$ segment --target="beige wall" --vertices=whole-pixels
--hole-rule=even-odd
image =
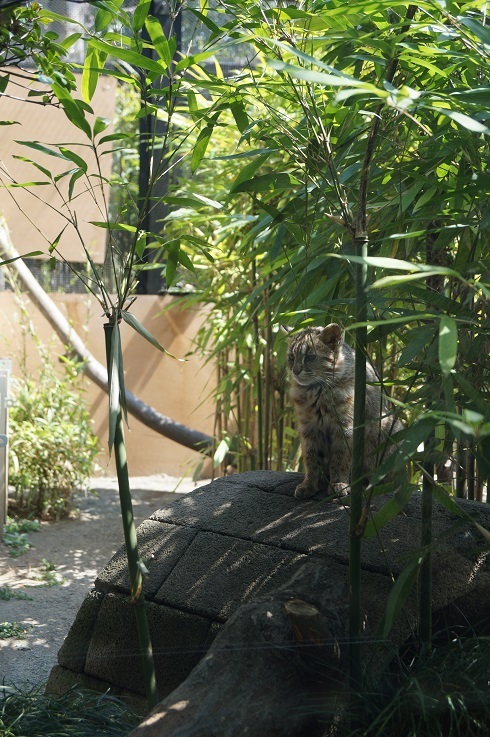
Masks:
[[[207,398],[213,386],[213,368],[194,355],[183,363],[164,356],[127,325],[121,324],[126,385],[136,396],[170,418],[206,433],[212,434],[214,409],[212,401]],[[200,455],[160,436],[130,416],[126,438],[130,476],[164,473],[176,476],[192,473]],[[191,349],[191,343],[203,318],[201,313],[179,309],[179,298],[167,296],[140,296],[131,308],[132,312],[165,348],[178,357],[184,357]],[[92,297],[74,294],[51,294],[53,300],[71,322],[94,356],[105,365],[103,318],[100,307]],[[0,292],[0,356],[14,359],[14,374],[18,372],[22,346],[26,347],[29,371],[36,371],[37,353],[31,339],[22,337],[19,305],[11,292]],[[99,459],[102,475],[115,475],[113,460],[109,461],[107,451],[107,398],[104,392],[86,379],[86,396],[91,409],[95,431],[101,440],[103,451]],[[30,315],[37,334],[43,342],[53,345],[53,352],[63,352],[63,347],[44,317],[28,302]],[[163,315],[159,315],[163,307],[173,302],[175,307]]]
[[[2,183],[46,181],[46,177],[30,164],[14,157],[19,156],[32,159],[55,175],[74,169],[75,164],[21,145],[18,141],[39,142],[51,148],[64,145],[86,161],[89,175],[97,174],[97,164],[86,135],[70,122],[62,109],[25,102],[28,90],[11,82],[2,98],[2,119],[17,121],[15,125],[0,126],[0,176]],[[9,226],[13,241],[21,254],[40,250],[48,257],[48,248],[67,223],[61,213],[68,213],[53,185],[13,189],[2,191],[1,210]],[[105,220],[105,206],[98,180],[92,179],[93,192],[86,192],[87,182],[83,177],[75,183],[73,199],[69,207],[75,212],[83,240],[94,261],[101,264],[104,260],[107,230],[91,225],[91,221]],[[112,120],[114,116],[116,80],[103,75],[91,104],[95,115]],[[68,226],[59,240],[59,251],[66,260],[86,262],[86,255],[72,226]],[[99,160],[103,177],[111,177],[111,155],[104,154]],[[66,199],[68,194],[69,175],[59,181],[59,186]],[[31,88],[48,90],[34,79]],[[110,151],[113,143],[106,143],[103,148]],[[109,196],[107,183],[104,187],[105,197]],[[93,124],[95,116],[89,115],[88,120]],[[110,126],[103,135],[113,132]]]

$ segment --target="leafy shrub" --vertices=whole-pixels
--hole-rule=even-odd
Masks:
[[[41,376],[33,378],[26,374],[14,383],[14,402],[10,412],[9,481],[13,488],[13,504],[17,513],[28,516],[61,518],[67,516],[72,509],[74,493],[82,487],[93,473],[95,460],[98,452],[98,440],[93,431],[90,416],[82,396],[79,380],[79,365],[71,359],[61,357],[64,373],[60,376],[55,370],[54,362],[45,347],[38,346],[42,359]]]

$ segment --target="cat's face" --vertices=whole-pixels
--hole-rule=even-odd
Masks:
[[[340,326],[334,323],[324,328],[315,327],[306,329],[296,334],[289,340],[288,353],[288,366],[292,380],[301,386],[311,386],[315,384],[330,384],[341,360],[342,332]]]

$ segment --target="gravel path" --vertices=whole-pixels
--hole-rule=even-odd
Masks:
[[[92,489],[97,493],[80,497],[77,503],[80,513],[76,519],[41,524],[39,532],[28,533],[31,550],[17,558],[10,557],[8,547],[0,543],[0,588],[7,586],[17,592],[28,593],[29,599],[0,600],[0,622],[15,622],[29,628],[24,638],[0,639],[0,683],[26,688],[40,687],[46,682],[52,667],[57,661],[57,654],[83,600],[91,588],[97,574],[124,541],[116,479],[92,479]],[[179,493],[186,493],[197,486],[189,479],[180,480],[165,475],[131,478],[134,513],[137,525],[155,510],[169,502]],[[56,585],[48,585],[41,577],[47,566],[44,561],[55,567],[48,576],[61,582]]]

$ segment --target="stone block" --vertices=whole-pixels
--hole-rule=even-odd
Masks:
[[[139,646],[134,609],[128,597],[121,594],[107,594],[101,606],[86,659],[85,674],[129,690],[141,695],[145,694],[141,656]],[[146,606],[155,662],[158,690],[162,697],[174,689],[190,672],[207,650],[218,629],[208,619],[147,601]]]
[[[252,471],[239,474],[234,474],[216,479],[213,484],[232,486],[238,485],[243,490],[247,488],[257,489],[268,492],[293,497],[295,488],[304,478],[304,474],[289,472],[265,471]]]
[[[226,535],[204,532],[200,532],[158,592],[154,601],[188,610],[210,618],[225,621],[235,609],[250,598],[267,593],[288,581],[305,561],[307,556],[254,542],[239,539]]]
[[[226,531],[226,534],[239,538],[249,540],[265,525],[272,523],[291,509],[291,499],[286,496],[270,493],[258,488],[249,486],[244,487],[236,483],[214,482],[213,483],[178,499],[172,504],[153,513],[150,520],[182,525],[213,532]]]
[[[84,669],[86,657],[90,643],[90,641],[105,594],[99,591],[93,590],[87,595],[82,604],[63,644],[58,653],[58,661],[61,666],[77,673],[81,673]]]
[[[144,581],[144,595],[151,599],[177,563],[181,558],[197,533],[197,531],[187,527],[151,520],[144,521],[137,529],[138,547],[139,556],[146,566],[149,572]],[[106,591],[130,593],[130,585],[125,544],[112,558],[96,579],[96,587]]]

